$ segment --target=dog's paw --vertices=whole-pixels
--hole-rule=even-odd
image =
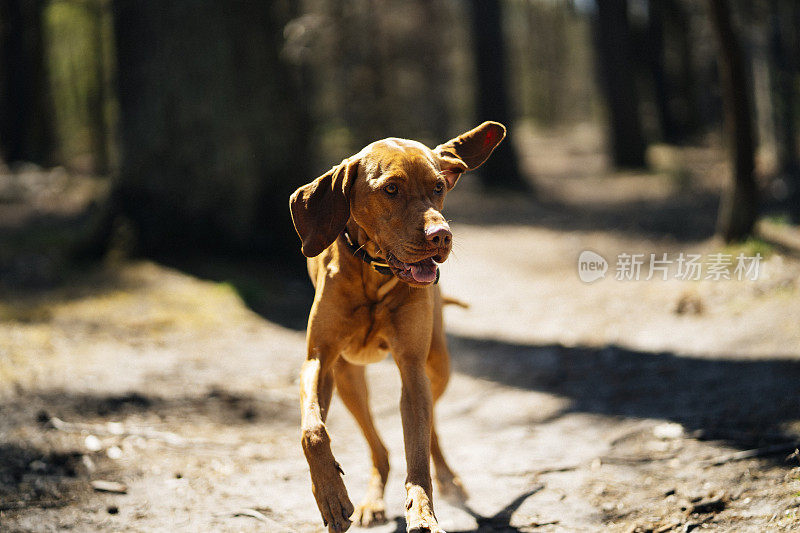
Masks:
[[[407,533],[445,533],[445,531],[439,527],[435,520],[436,519],[421,519],[414,522],[409,523],[407,527]]]
[[[369,527],[375,525],[383,524],[387,522],[384,502],[381,498],[377,500],[368,500],[361,503],[355,510],[350,519],[353,523],[362,527]]]
[[[445,533],[439,526],[433,511],[432,503],[427,495],[421,487],[410,485],[407,490],[406,509],[405,517],[407,526],[406,529],[407,533]]]
[[[350,517],[354,511],[354,507],[350,500],[341,477],[337,475],[331,479],[326,483],[314,483],[312,487],[314,495],[324,523],[328,528],[329,532],[344,532],[350,527],[351,523]]]

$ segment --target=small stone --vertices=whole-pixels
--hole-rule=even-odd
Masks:
[[[102,444],[99,438],[93,435],[89,435],[84,439],[84,444],[87,450],[94,452],[98,451],[102,448]]]
[[[123,453],[121,449],[117,446],[111,446],[107,451],[107,456],[112,459],[119,459],[122,457]]]
[[[663,440],[673,440],[682,437],[684,433],[684,430],[682,425],[675,423],[665,423],[657,425],[653,429],[653,435],[657,438]]]

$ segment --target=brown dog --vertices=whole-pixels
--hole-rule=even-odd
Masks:
[[[476,128],[432,150],[417,141],[392,138],[374,142],[312,182],[296,190],[290,198],[291,213],[316,291],[307,329],[307,354],[301,374],[302,446],[310,468],[312,490],[328,531],[345,531],[353,521],[365,526],[386,521],[383,494],[389,468],[387,451],[375,429],[369,409],[364,365],[382,360],[391,351],[402,377],[401,411],[407,466],[406,491],[406,530],[441,532],[434,515],[430,468],[432,456],[439,492],[464,498],[460,481],[447,465],[439,447],[433,423],[433,404],[443,393],[449,377],[449,360],[442,318],[443,299],[436,284],[439,264],[446,260],[453,244],[451,231],[441,212],[446,193],[454,186],[461,173],[479,167],[506,135],[504,125],[487,121]],[[341,477],[342,471],[333,456],[325,423],[334,385],[363,432],[371,450],[373,471],[363,504],[354,510]]]

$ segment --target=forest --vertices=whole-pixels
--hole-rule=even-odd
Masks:
[[[300,443],[297,377],[304,358],[306,327],[314,293],[288,207],[291,193],[379,138],[400,137],[434,147],[488,120],[505,124],[508,136],[483,166],[459,179],[443,210],[453,230],[453,254],[441,267],[441,291],[460,303],[444,310],[453,374],[436,412],[444,447],[470,494],[466,507],[436,502],[439,522],[446,531],[790,531],[800,528],[800,3],[794,0],[271,0],[0,0],[0,531],[321,531]],[[392,470],[386,496],[386,519],[372,531],[403,531],[403,440],[399,412],[400,380],[391,357],[368,368],[374,414],[390,452]],[[328,421],[349,493],[358,500],[368,479],[366,444],[338,398]]]

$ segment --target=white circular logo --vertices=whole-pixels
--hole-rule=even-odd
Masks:
[[[578,260],[578,273],[580,280],[586,283],[591,283],[599,279],[604,278],[608,268],[608,262],[600,255],[589,250],[581,251]]]

